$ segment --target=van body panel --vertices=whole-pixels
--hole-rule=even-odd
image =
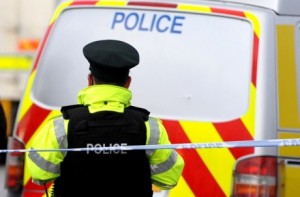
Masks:
[[[300,161],[298,158],[297,160],[292,158],[286,158],[279,161],[279,187],[280,185],[279,192],[279,196],[286,197],[292,197],[299,192],[300,182]]]
[[[300,102],[299,95],[300,90],[299,81],[299,62],[298,58],[299,50],[299,30],[297,26],[299,23],[299,18],[283,17],[279,19],[278,18],[276,27],[277,55],[278,68],[277,72],[278,80],[278,139],[296,138],[300,138],[299,100]],[[278,154],[281,157],[279,171],[279,179],[280,183],[279,194],[280,196],[289,197],[295,196],[299,189],[300,185],[300,147],[291,145],[290,147],[279,147]]]
[[[279,150],[279,156],[283,157],[298,158],[300,159],[300,147],[296,146],[292,147],[280,147]],[[279,139],[287,139],[298,138],[300,137],[300,133],[299,132],[283,131],[279,131]]]
[[[297,71],[296,60],[295,41],[296,37],[295,34],[296,32],[294,24],[281,24],[276,26],[277,34],[277,41],[278,49],[277,53],[278,61],[278,88],[279,118],[279,129],[300,129],[300,123],[299,114],[297,88],[297,75],[296,77]]]

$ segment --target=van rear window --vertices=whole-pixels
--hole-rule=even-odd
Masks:
[[[87,86],[88,63],[82,53],[83,46],[92,41],[104,39],[118,39],[129,43],[136,47],[140,53],[140,65],[131,70],[132,82],[131,89],[133,93],[132,105],[147,108],[152,115],[165,119],[196,120],[218,122],[238,118],[248,110],[251,81],[252,50],[253,40],[253,28],[250,22],[246,20],[207,14],[179,12],[170,12],[159,10],[136,10],[125,8],[112,9],[103,7],[93,8],[85,8],[71,8],[64,10],[53,26],[39,62],[38,67],[31,94],[35,102],[48,109],[57,109],[63,105],[75,104],[77,100],[77,91]]]

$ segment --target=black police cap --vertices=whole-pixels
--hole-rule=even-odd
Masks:
[[[95,41],[88,44],[83,48],[83,53],[86,58],[90,64],[90,70],[92,75],[99,80],[106,82],[122,82],[126,81],[130,69],[134,67],[139,64],[139,53],[134,47],[129,44],[122,41],[116,40],[98,40],[100,41]]]

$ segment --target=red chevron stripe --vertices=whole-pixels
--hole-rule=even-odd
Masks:
[[[76,1],[76,0],[70,5],[93,5],[97,3],[99,1],[84,1],[80,0]]]
[[[135,6],[143,6],[156,7],[171,8],[177,8],[177,4],[165,3],[148,2],[137,2],[131,1],[133,2],[128,2],[128,5]]]
[[[216,181],[195,149],[191,149],[187,150],[178,150],[179,154],[184,158],[185,163],[185,167],[183,171],[183,177],[187,182],[195,196],[216,196],[220,197],[225,196],[225,194]],[[163,120],[163,123],[168,133],[171,143],[190,143],[190,141],[183,130],[178,121],[173,121]]]
[[[40,48],[37,53],[35,61],[33,67],[32,71],[36,69],[37,66],[40,59],[40,57],[42,53],[42,52],[44,49],[45,44],[48,38],[50,32],[52,28],[53,24],[50,24],[48,27],[48,28],[46,32],[43,40],[42,40]]]
[[[23,140],[26,144],[33,134],[45,119],[49,114],[51,112],[48,110],[46,110],[37,106],[38,105],[33,104],[29,109],[22,119],[20,121],[17,127],[17,132],[16,130],[17,136],[19,136]]]
[[[244,13],[240,11],[231,10],[216,8],[211,8],[211,10],[213,13],[217,13],[236,16],[242,17],[245,17]]]
[[[23,191],[23,193],[22,197],[42,197],[44,193],[45,192],[41,193],[38,192],[26,191],[27,190]]]
[[[224,141],[234,141],[247,140],[251,140],[253,139],[249,132],[243,123],[240,119],[237,119],[232,121],[224,123],[215,123],[213,124],[216,129]],[[235,158],[236,159],[242,156],[253,153],[254,152],[254,148],[252,147],[250,148],[231,148],[229,149]]]
[[[253,38],[254,36],[253,40],[254,38],[253,47],[253,51],[252,68],[252,82],[256,88],[257,73],[257,69],[258,55],[259,45],[259,41],[258,34],[257,36],[255,32],[254,31],[254,35]]]
[[[26,195],[26,190],[31,191],[35,191],[39,190],[42,192],[38,193],[40,192],[35,192],[33,193],[36,193],[36,195],[41,197],[42,196],[43,196],[45,189],[44,191],[44,186],[35,184],[33,183],[31,177],[24,187],[25,189],[25,193]],[[29,192],[29,194],[32,194],[33,192]],[[48,184],[47,185],[48,187]]]

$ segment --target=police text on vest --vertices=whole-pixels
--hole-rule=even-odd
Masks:
[[[124,150],[118,149],[119,150],[114,150],[114,148],[118,148],[123,146],[127,146],[127,143],[123,143],[117,144],[118,143],[112,144],[113,143],[107,144],[96,144],[88,143],[87,146],[87,153],[88,155],[90,151],[92,151],[96,154],[126,154],[128,153]],[[112,148],[110,149],[105,149],[107,148]]]

